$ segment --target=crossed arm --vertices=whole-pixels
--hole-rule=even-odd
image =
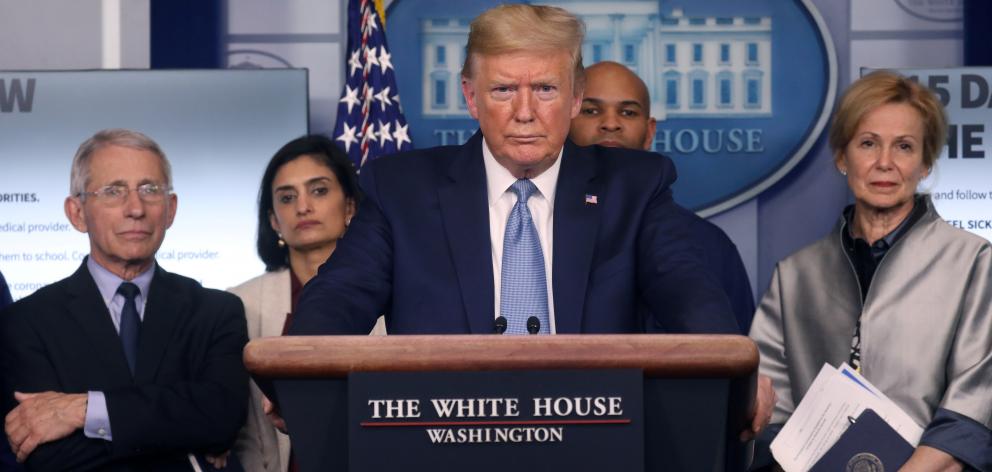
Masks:
[[[86,437],[83,432],[87,405],[87,393],[78,391],[66,391],[45,343],[35,327],[26,321],[31,313],[6,313],[3,336],[3,374],[7,381],[3,400],[7,414],[4,427],[10,444],[19,461],[28,463],[32,468],[65,470],[98,467],[117,460],[152,453],[225,450],[233,440],[244,419],[247,397],[247,375],[241,362],[241,352],[247,339],[243,310],[238,300],[232,296],[233,302],[213,307],[219,314],[212,325],[191,328],[209,330],[207,341],[197,346],[203,354],[182,367],[188,370],[188,376],[179,376],[172,367],[161,366],[160,370],[171,370],[169,379],[151,384],[133,384],[104,391],[113,432],[113,441]]]
[[[83,428],[87,404],[87,394],[67,394],[49,391],[41,393],[28,394],[15,391],[14,396],[19,405],[6,416],[5,429],[9,443],[19,462],[24,462],[38,445],[61,439]]]

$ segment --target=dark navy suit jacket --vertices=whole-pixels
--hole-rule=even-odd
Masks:
[[[390,334],[490,333],[494,331],[494,290],[486,177],[480,132],[463,145],[419,150],[373,161],[361,170],[361,184],[367,196],[334,253],[304,289],[289,334],[367,334],[380,314],[385,314]],[[682,333],[738,333],[726,296],[713,276],[705,271],[689,237],[687,219],[673,202],[669,187],[677,176],[670,159],[648,152],[591,147],[581,148],[566,141],[554,202],[552,275],[557,333],[631,333],[644,331]],[[650,308],[651,320],[644,320],[639,302]],[[587,196],[595,196],[596,203],[587,202]]]
[[[81,393],[93,390],[105,392],[113,440],[90,439],[80,429],[62,439],[41,445],[27,458],[27,470],[192,471],[185,452],[216,453],[229,449],[246,417],[249,379],[242,363],[242,351],[247,341],[246,321],[240,299],[226,292],[203,288],[195,281],[157,268],[151,283],[141,327],[136,372],[130,373],[110,314],[84,261],[74,275],[45,287],[7,308],[0,319],[0,375],[4,382],[0,407],[4,415],[15,407],[13,391],[31,392],[54,391]]]
[[[12,303],[12,298],[9,289],[5,280],[1,272],[0,275],[0,311],[6,306]]]
[[[705,267],[719,282],[729,299],[735,319],[740,329],[740,334],[747,335],[755,312],[755,304],[748,275],[736,246],[733,242],[720,227],[684,209],[690,222],[690,233],[699,251]]]
[[[4,440],[0,442],[0,470],[5,471],[15,471],[22,470],[15,461],[14,454],[10,451],[10,447],[5,435]],[[8,305],[12,303],[12,299],[6,282],[1,272],[0,275],[0,317],[3,317],[3,309]],[[2,378],[0,378],[0,392],[6,391],[2,383]]]

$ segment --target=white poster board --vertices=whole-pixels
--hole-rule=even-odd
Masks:
[[[992,241],[992,67],[966,67],[941,69],[898,69],[899,73],[916,78],[920,83],[929,87],[944,103],[949,122],[948,141],[931,176],[921,184],[921,190],[931,193],[938,213],[951,224]]]
[[[307,132],[307,70],[190,70],[156,71],[132,71],[0,72],[0,270],[7,280],[15,300],[74,272],[90,249],[87,236],[70,227],[62,205],[69,192],[69,175],[72,158],[79,144],[100,129],[121,127],[141,131],[157,141],[172,163],[174,192],[178,195],[178,213],[156,258],[164,269],[197,279],[209,287],[226,288],[264,271],[255,249],[257,198],[259,182],[269,159],[282,144]]]

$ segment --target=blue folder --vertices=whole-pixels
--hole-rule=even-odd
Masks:
[[[812,468],[809,472],[831,472],[857,470],[876,470],[895,471],[908,460],[914,451],[913,447],[876,413],[870,409],[866,409]]]

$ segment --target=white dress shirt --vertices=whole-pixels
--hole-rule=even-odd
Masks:
[[[487,180],[492,261],[494,284],[495,317],[500,316],[501,300],[501,273],[503,245],[507,220],[511,211],[518,199],[509,187],[517,180],[508,170],[496,161],[484,138],[483,140],[483,154]],[[552,278],[553,218],[554,199],[563,151],[559,151],[559,155],[551,167],[532,179],[538,191],[529,198],[527,204],[540,241],[544,260],[548,298],[549,328],[551,334],[556,334]]]

